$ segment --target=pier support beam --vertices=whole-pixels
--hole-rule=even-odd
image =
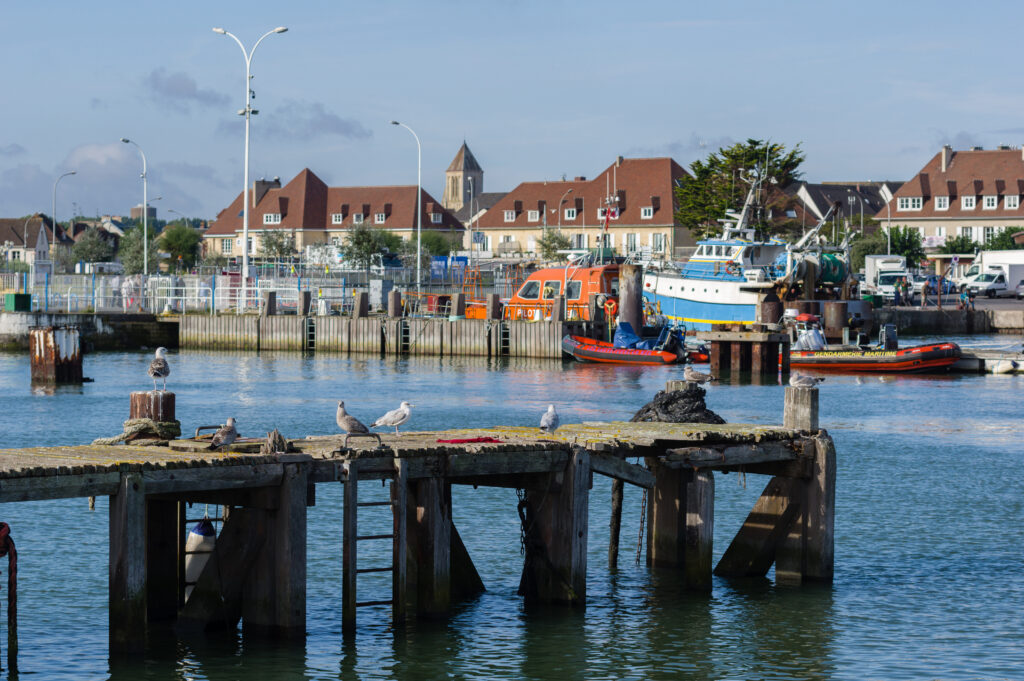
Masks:
[[[146,542],[146,508],[144,482],[139,472],[122,472],[117,494],[110,496],[109,519],[109,643],[111,655],[141,653],[145,648],[147,615]]]
[[[528,604],[565,604],[577,607],[585,607],[589,501],[589,491],[592,479],[589,453],[581,448],[574,448],[573,454],[563,473],[537,475],[537,482],[527,488],[525,501],[526,543],[526,558],[519,591]]]
[[[612,479],[611,502],[611,511],[609,533],[608,566],[612,570],[617,568],[622,511],[624,491],[624,482],[620,479]]]
[[[619,321],[630,323],[637,334],[641,334],[643,319],[643,310],[642,297],[643,285],[642,281],[643,271],[642,267],[637,265],[621,265],[619,271],[619,309],[618,313]]]
[[[833,582],[834,564],[834,531],[836,454],[832,440],[828,437],[813,438],[814,460],[811,478],[794,480],[792,495],[798,503],[799,512],[776,553],[776,580],[790,583],[807,581],[829,583]]]
[[[658,464],[656,460],[649,460],[649,464],[656,472],[656,483],[649,495],[648,511],[647,564],[652,567],[680,568],[684,571],[687,588],[702,591],[711,590],[712,558],[714,522],[714,479],[712,471],[683,468],[669,468]]]
[[[417,616],[428,618],[442,618],[448,615],[451,603],[451,549],[452,525],[449,483],[440,478],[429,478],[416,481],[417,577]]]

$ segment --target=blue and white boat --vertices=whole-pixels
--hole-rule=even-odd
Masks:
[[[664,316],[669,324],[696,330],[709,330],[712,324],[751,324],[757,321],[759,305],[765,294],[783,284],[791,284],[803,278],[809,264],[813,265],[816,278],[823,273],[828,277],[846,277],[848,259],[835,253],[846,250],[846,244],[838,248],[826,246],[818,234],[831,215],[832,210],[794,246],[776,238],[758,239],[751,222],[760,181],[754,180],[741,212],[727,211],[721,236],[716,239],[701,240],[691,259],[677,269],[647,269],[643,279],[643,295],[647,309]]]

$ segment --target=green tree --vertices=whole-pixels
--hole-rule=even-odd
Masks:
[[[423,231],[421,234],[421,250],[425,251],[434,256],[448,256],[452,250],[457,249],[456,241],[457,237],[450,237],[444,234],[433,231]],[[411,244],[413,252],[415,249],[415,236],[407,242]]]
[[[783,145],[750,138],[745,143],[738,143],[711,153],[705,161],[697,160],[690,164],[691,177],[684,178],[674,192],[678,206],[674,217],[698,239],[717,234],[721,228],[719,221],[728,209],[741,209],[747,193],[750,173],[758,167],[763,178],[783,188],[801,177],[798,168],[805,158],[799,143],[789,151]]]
[[[260,256],[267,258],[288,258],[294,256],[294,239],[286,230],[265,230],[261,232],[260,249]]]
[[[89,227],[81,236],[71,249],[72,261],[92,263],[97,262],[108,262],[112,260],[116,249],[97,227]]]
[[[123,266],[126,274],[135,274],[144,272],[143,242],[142,227],[134,227],[127,230],[121,239],[118,253],[119,259]],[[148,270],[151,274],[158,270],[159,257],[157,251],[157,243],[154,235],[151,230],[148,234]]]
[[[942,254],[964,254],[973,253],[978,248],[978,244],[968,236],[963,235],[952,238],[947,238],[944,244],[939,250]]]
[[[202,238],[197,231],[182,224],[175,224],[164,229],[160,236],[161,249],[171,254],[169,259],[172,269],[180,261],[184,267],[189,268],[196,262],[198,246]]]
[[[1014,227],[1008,227],[987,240],[984,245],[984,250],[1005,250],[1024,249],[1024,244],[1018,245],[1013,240],[1012,235],[1021,229]]]
[[[401,240],[398,236],[382,230],[377,230],[365,224],[361,224],[351,229],[341,250],[344,259],[351,265],[359,268],[368,269],[373,263],[373,255],[396,252],[401,248]]]
[[[851,269],[856,272],[864,267],[866,255],[882,254],[886,253],[887,247],[886,235],[882,229],[876,232],[855,237],[851,244]]]
[[[547,229],[537,241],[537,248],[539,249],[541,256],[544,260],[553,260],[558,259],[558,251],[568,249],[571,244],[569,238],[557,230]]]
[[[925,254],[921,234],[917,229],[906,227],[893,227],[891,231],[891,250],[893,254],[903,255],[906,259],[908,267],[916,267],[920,261],[924,259]],[[882,231],[883,238],[886,236]]]

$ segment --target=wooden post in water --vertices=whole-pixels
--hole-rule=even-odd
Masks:
[[[657,471],[655,486],[649,493],[648,511],[647,564],[652,567],[683,568],[687,588],[707,592],[711,587],[714,510],[714,480],[712,471],[672,468],[658,463],[656,459],[649,459],[649,464]]]
[[[170,422],[175,421],[175,394],[167,391],[135,391],[130,394],[130,408],[129,419],[147,418],[157,422]]]
[[[452,298],[450,314],[459,317],[464,317],[466,312],[466,295],[463,293],[456,293]]]
[[[277,313],[277,295],[275,291],[263,291],[261,296],[260,315],[264,317],[271,316],[275,316]]]
[[[836,453],[831,438],[818,436],[813,441],[813,463],[811,477],[793,479],[792,499],[796,502],[799,510],[787,534],[776,551],[776,581],[796,583],[806,581],[832,583],[834,571],[834,532]]]
[[[619,271],[619,306],[618,315],[619,321],[630,323],[637,334],[641,333],[643,318],[642,290],[643,286],[642,280],[643,270],[641,266],[635,265],[621,265]]]
[[[357,520],[358,498],[358,465],[355,460],[346,464],[347,475],[344,481],[342,551],[343,572],[342,577],[342,630],[347,637],[355,634],[357,600],[356,587],[357,579],[357,539],[358,525]]]
[[[560,295],[553,297],[550,320],[553,324],[559,324],[565,321],[565,306],[564,297]]]
[[[146,536],[146,511],[144,483],[140,473],[127,471],[127,465],[123,465],[117,494],[111,495],[109,509],[109,644],[111,656],[141,653],[145,648],[147,615]]]
[[[451,601],[451,511],[445,488],[446,482],[440,478],[427,478],[416,481],[418,550],[417,563],[417,608],[419,616],[432,619],[448,616]]]
[[[490,320],[497,320],[502,318],[502,312],[499,294],[488,294],[486,297],[486,318]]]
[[[814,432],[819,430],[818,416],[819,412],[818,401],[819,392],[817,388],[799,388],[787,386],[785,390],[783,427],[793,429]]]
[[[612,480],[611,501],[611,512],[609,532],[608,566],[613,570],[617,568],[622,511],[624,491],[624,482],[620,479],[616,478]]]
[[[31,377],[32,383],[81,383],[83,379],[82,372],[82,357],[79,328],[75,326],[63,327],[34,327],[29,330]]]

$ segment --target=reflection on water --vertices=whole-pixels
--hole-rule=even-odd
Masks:
[[[1014,678],[1024,666],[1024,579],[1019,568],[1024,535],[1024,506],[1019,485],[1021,376],[900,376],[887,379],[831,375],[821,388],[821,421],[837,442],[836,581],[834,587],[776,587],[771,580],[715,581],[711,595],[687,593],[675,573],[634,564],[641,511],[640,490],[626,487],[619,570],[606,570],[610,483],[596,475],[591,503],[587,611],[525,610],[516,592],[522,563],[514,490],[456,487],[452,515],[488,590],[460,607],[447,622],[414,622],[393,631],[385,609],[361,609],[356,639],[344,641],[340,629],[341,538],[340,485],[321,485],[309,516],[308,639],[299,647],[247,639],[241,631],[181,640],[169,630],[153,629],[145,660],[112,667],[106,657],[107,509],[102,497],[91,514],[84,499],[2,504],[0,519],[11,524],[20,555],[20,671],[43,678],[304,679],[372,678],[649,679]],[[325,355],[173,352],[170,381],[184,431],[234,415],[243,435],[261,436],[276,426],[287,436],[336,432],[333,407],[339,398],[362,420],[372,420],[406,398],[415,404],[410,429],[536,424],[548,403],[555,403],[564,423],[627,418],[682,371],[680,367],[616,367],[542,360],[352,357]],[[84,368],[96,383],[37,392],[29,385],[28,356],[0,354],[0,415],[5,447],[74,444],[119,432],[128,410],[128,391],[149,389],[148,353],[87,354]],[[731,422],[779,423],[783,389],[775,380],[757,384],[741,376],[708,389],[707,405]],[[716,481],[715,555],[719,558],[765,485],[762,480],[719,475]],[[367,590],[387,587],[360,581]]]

